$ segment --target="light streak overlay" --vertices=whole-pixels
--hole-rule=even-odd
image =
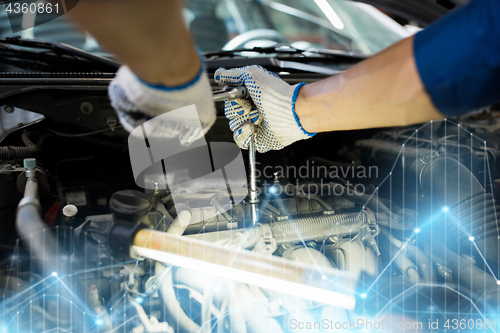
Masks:
[[[327,17],[334,27],[340,30],[344,29],[344,24],[340,18],[327,0],[314,0],[315,2]]]
[[[355,300],[353,296],[328,289],[337,288],[344,289],[350,282],[350,275],[345,272],[325,267],[319,272],[316,267],[272,256],[264,256],[255,252],[244,250],[235,250],[191,239],[187,239],[169,234],[147,230],[140,230],[136,236],[131,252],[134,256],[148,258],[176,266],[182,267],[214,276],[237,282],[253,285],[278,292],[296,296],[317,302],[351,310],[355,308]]]

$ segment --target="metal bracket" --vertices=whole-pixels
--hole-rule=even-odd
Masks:
[[[432,160],[440,156],[446,152],[444,148],[445,147],[439,147],[438,149],[433,151],[430,155],[426,156],[420,158],[421,162],[425,164],[430,162]]]
[[[8,105],[0,106],[0,143],[11,133],[17,130],[39,122],[45,119],[45,116],[41,115],[41,114]]]
[[[360,230],[359,235],[361,242],[373,250],[376,255],[380,257],[380,252],[377,243],[375,239],[378,234],[380,233],[380,229],[378,225],[371,225],[367,224]]]

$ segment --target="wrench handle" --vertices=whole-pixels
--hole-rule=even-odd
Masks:
[[[224,86],[221,90],[215,91],[213,93],[213,98],[214,102],[229,100],[229,101],[242,98],[250,98],[250,96],[246,87],[242,86],[232,87],[228,86]]]

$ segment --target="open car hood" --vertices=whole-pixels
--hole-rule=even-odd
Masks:
[[[392,14],[397,15],[406,19],[415,21],[424,27],[455,9],[467,4],[471,0],[358,0],[358,1],[367,3],[375,6],[380,9],[388,12]]]

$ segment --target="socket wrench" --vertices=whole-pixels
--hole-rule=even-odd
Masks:
[[[259,197],[256,182],[256,163],[254,142],[252,137],[249,143],[248,152],[249,150],[249,162],[250,178],[249,191],[250,197],[249,202],[251,205],[251,210],[252,222],[254,226],[258,223],[257,205],[259,202]],[[241,86],[233,87],[226,86],[219,90],[213,92],[213,98],[214,102],[229,100],[233,100],[241,98],[250,98],[248,91],[245,87]]]

